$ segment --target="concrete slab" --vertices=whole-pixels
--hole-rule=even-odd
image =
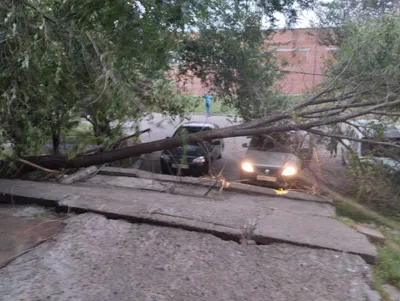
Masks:
[[[270,197],[262,195],[243,194],[224,190],[220,191],[216,189],[209,190],[209,186],[196,185],[179,183],[165,182],[149,179],[129,177],[115,176],[97,175],[84,182],[75,183],[75,185],[86,187],[101,187],[108,186],[139,189],[158,191],[181,195],[205,198],[207,192],[207,198],[212,200],[228,202],[233,205],[236,204],[243,205],[248,204],[255,205],[272,210],[280,210],[300,214],[304,214],[326,216],[335,216],[335,209],[331,204],[320,202],[306,202],[290,199],[283,199],[279,197]]]
[[[297,214],[311,215],[315,215],[329,217],[335,217],[335,207],[332,205],[327,203],[309,202],[297,201],[299,200],[263,196],[245,195],[237,193],[224,193],[224,200],[232,204],[250,202],[255,202],[258,206],[276,211],[282,211]]]
[[[274,244],[266,246],[240,245],[234,242],[221,240],[212,235],[162,227],[140,224],[132,224],[117,220],[108,220],[104,217],[92,214],[83,214],[69,220],[64,232],[54,240],[45,243],[19,258],[0,271],[0,301],[14,300],[101,301],[117,300],[121,301],[144,300],[169,301],[241,301],[245,300],[258,301],[272,300],[277,301],[307,301],[311,300],[338,301],[366,301],[371,291],[368,285],[370,271],[361,258],[354,255],[325,250],[312,249],[282,244]]]
[[[168,182],[173,182],[203,186],[209,186],[213,185],[217,188],[222,187],[221,183],[217,183],[216,186],[214,180],[200,178],[186,177],[179,177],[168,175],[153,173],[146,171],[128,168],[103,167],[99,172],[101,174],[108,175],[144,178]],[[231,182],[224,184],[224,190],[244,193],[259,194],[274,197],[280,197],[294,199],[311,202],[331,203],[331,200],[321,196],[317,196],[293,191],[288,191],[283,195],[276,194],[276,190],[271,188],[251,185],[235,182]]]
[[[75,209],[105,214],[108,216],[143,222],[173,226],[204,232],[208,232],[216,234],[220,236],[232,237],[239,239],[242,234],[242,228],[246,225],[264,217],[272,211],[254,206],[250,206],[242,205],[236,206],[226,203],[180,196],[172,196],[165,194],[150,192],[143,192],[137,191],[133,194],[129,194],[119,191],[119,192],[103,194],[95,190],[89,190],[76,196],[67,198],[59,202],[60,206],[64,206],[70,209]]]
[[[25,203],[40,203],[40,205],[57,206],[58,201],[70,195],[69,190],[64,188],[68,186],[63,187],[58,184],[34,182],[30,181],[0,179],[0,202],[8,203],[12,204]]]
[[[53,220],[49,220],[35,219],[4,215],[0,215],[0,269],[2,268],[15,259],[29,250],[45,241],[62,230],[65,224],[61,221]]]
[[[255,230],[253,239],[260,243],[268,243],[272,241],[277,241],[288,242],[296,244],[347,252],[357,254],[363,257],[368,263],[374,263],[377,255],[375,246],[371,244],[365,236],[352,229],[340,222],[334,219],[318,216],[312,216],[298,215],[291,213],[277,211],[269,215],[264,219],[259,221]]]
[[[383,285],[382,286],[383,290],[389,295],[390,299],[390,300],[395,301],[400,301],[400,289],[391,285],[387,284]]]
[[[380,230],[370,228],[368,227],[357,224],[356,223],[355,228],[356,230],[361,233],[365,235],[373,242],[384,245],[386,240],[385,236],[379,231]]]
[[[295,244],[337,250],[361,255],[369,262],[373,262],[376,256],[376,249],[364,236],[353,229],[323,214],[318,214],[318,210],[325,212],[326,208],[313,207],[314,211],[307,213],[305,209],[294,205],[292,200],[288,200],[283,197],[272,199],[289,203],[276,208],[263,205],[259,202],[246,200],[240,203],[239,193],[234,201],[216,201],[205,198],[199,198],[149,191],[112,187],[83,187],[21,181],[2,180],[3,186],[7,181],[10,185],[19,186],[18,194],[29,195],[30,190],[35,187],[34,197],[39,204],[44,200],[80,212],[96,212],[115,218],[122,218],[135,221],[159,224],[212,233],[222,237],[238,240],[242,237],[245,227],[255,229],[254,233],[250,231],[249,237],[263,244],[273,241],[282,241]],[[55,200],[53,190],[63,195],[68,192],[69,196]],[[296,212],[296,208],[301,208],[300,212]],[[0,185],[0,193],[3,191]],[[241,196],[246,199],[246,195]]]
[[[269,196],[280,197],[294,199],[304,201],[313,202],[328,203],[332,203],[331,200],[321,196],[312,195],[304,193],[300,193],[295,191],[287,191],[283,194],[278,194],[276,190],[269,188],[265,187],[233,182],[229,184],[227,189],[232,191],[252,193],[257,194],[261,194]]]
[[[105,176],[100,175],[93,177],[84,182],[86,184],[90,184],[94,186],[105,186],[103,185],[109,186],[130,188],[148,190],[163,192],[168,192],[173,188],[174,184],[169,182],[163,182],[155,180],[143,178],[126,177],[112,176]],[[77,184],[82,186],[82,183]]]

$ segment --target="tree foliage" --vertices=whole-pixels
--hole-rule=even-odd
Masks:
[[[334,85],[335,89],[344,93],[350,93],[355,96],[353,102],[361,102],[367,99],[371,102],[391,101],[400,98],[400,73],[398,67],[400,63],[400,15],[396,14],[388,14],[375,18],[355,21],[347,26],[346,32],[347,38],[341,42],[337,51],[336,56],[337,60],[333,67],[328,71],[331,78],[335,78]]]
[[[244,116],[250,116],[249,111],[255,111],[257,117],[260,110],[266,110],[264,103],[270,94],[276,71],[271,54],[258,52],[266,36],[261,29],[264,21],[273,26],[275,12],[284,12],[292,22],[296,17],[295,4],[306,7],[311,0],[271,2],[260,0],[243,2],[221,0],[193,1],[165,1],[153,0],[131,1],[28,0],[24,1],[2,1],[0,5],[0,75],[0,110],[2,142],[11,142],[16,156],[41,153],[43,144],[52,140],[53,153],[59,153],[63,136],[84,117],[93,125],[93,133],[99,144],[107,137],[121,136],[121,127],[111,127],[117,121],[121,122],[129,118],[136,120],[155,110],[174,115],[185,113],[187,102],[171,85],[167,75],[172,59],[181,58],[185,72],[198,70],[197,75],[205,76],[206,72],[213,74],[219,95],[228,95]],[[192,39],[190,32],[197,31],[197,39]]]
[[[47,1],[33,0],[23,2],[17,1],[1,3],[0,18],[5,21],[0,24],[1,86],[0,111],[2,123],[3,139],[14,144],[17,155],[40,153],[42,144],[48,139],[52,139],[54,152],[58,152],[62,132],[66,132],[82,118],[87,118],[93,125],[94,135],[98,137],[122,133],[114,133],[110,125],[112,121],[140,117],[156,107],[161,107],[163,111],[178,114],[184,114],[184,102],[176,97],[177,93],[168,85],[165,73],[168,69],[171,56],[170,51],[176,48],[177,32],[182,26],[182,19],[173,17],[175,4],[159,3],[155,11],[153,1],[141,2],[140,7],[136,2],[118,1]],[[166,99],[160,91],[164,87],[171,97]],[[156,86],[157,92],[149,92]]]
[[[296,16],[296,11],[290,8],[295,4],[291,1],[284,1],[280,3],[260,1],[250,4],[246,2],[235,2],[235,6],[226,1],[197,23],[197,30],[193,35],[185,37],[179,59],[180,63],[180,71],[184,74],[190,72],[201,79],[205,84],[210,86],[215,94],[224,100],[226,104],[235,107],[241,117],[247,120],[264,116],[270,111],[283,108],[282,103],[276,100],[275,85],[277,80],[280,76],[273,50],[269,48],[266,42],[273,33],[273,26],[262,29],[268,21],[271,25],[275,20],[273,13],[277,11],[285,13],[290,23]],[[312,2],[304,1],[299,4],[303,7],[307,7]]]
[[[320,30],[320,42],[326,45],[339,45],[340,43],[348,38],[349,28],[353,27],[354,22],[364,22],[370,19],[375,19],[385,14],[389,14],[398,12],[398,6],[397,1],[387,0],[341,0],[337,1],[319,1],[313,10],[317,17],[314,26]]]

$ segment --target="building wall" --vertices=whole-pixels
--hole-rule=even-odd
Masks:
[[[292,94],[299,94],[310,91],[318,85],[323,79],[324,66],[326,61],[332,59],[332,55],[336,48],[324,46],[318,43],[318,31],[310,29],[293,29],[295,30],[279,31],[273,36],[271,41],[266,42],[275,44],[276,51],[277,63],[281,65],[281,70],[285,72],[285,77],[278,83],[278,87],[283,93]]]
[[[277,84],[277,89],[286,94],[301,94],[310,91],[318,85],[323,79],[324,66],[326,61],[332,59],[332,53],[337,49],[334,47],[329,47],[318,44],[318,31],[314,29],[294,29],[292,30],[278,30],[270,39],[265,42],[265,47],[276,49],[276,59],[285,75]],[[205,91],[211,89],[205,85],[196,77],[182,78],[177,81],[178,88],[186,93],[194,95],[203,95]],[[176,74],[173,70],[170,74]]]

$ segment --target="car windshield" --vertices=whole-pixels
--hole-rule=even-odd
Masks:
[[[179,136],[183,134],[183,133],[187,134],[191,134],[196,133],[202,131],[212,130],[210,127],[206,126],[183,126],[179,128],[178,128],[174,135],[172,136]]]
[[[299,145],[299,141],[297,141],[296,137],[297,136],[289,133],[282,133],[278,134],[265,136],[253,136],[250,142],[249,149],[254,150],[262,151],[281,152],[293,152],[297,149]]]

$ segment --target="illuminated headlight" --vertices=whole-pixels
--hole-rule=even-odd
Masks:
[[[281,174],[283,176],[292,176],[296,174],[297,173],[297,169],[293,167],[290,166],[285,168],[284,169]]]
[[[191,162],[196,163],[205,163],[206,161],[205,157],[203,156],[199,156],[201,157],[198,157],[192,160],[194,161]]]
[[[254,172],[254,169],[251,163],[247,162],[243,162],[245,163],[242,163],[241,167],[243,171],[244,170],[246,172]]]

